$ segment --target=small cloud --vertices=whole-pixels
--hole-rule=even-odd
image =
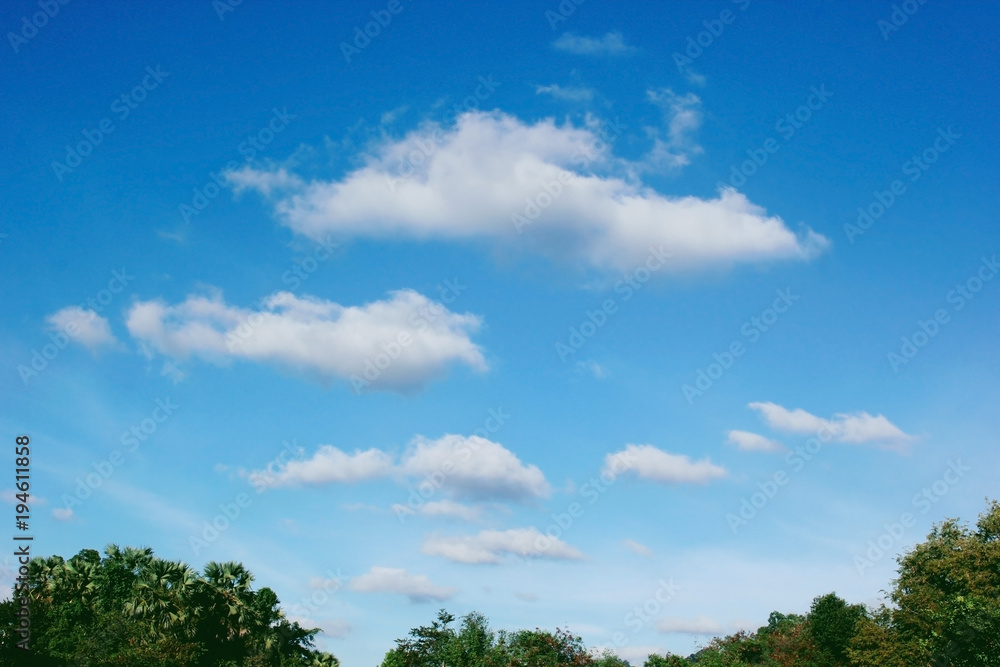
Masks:
[[[593,360],[587,360],[585,361],[580,361],[576,362],[576,368],[581,371],[587,372],[591,374],[596,378],[603,379],[608,376],[605,368]]]
[[[409,109],[409,105],[402,105],[382,114],[380,120],[380,125],[387,126],[393,124]]]
[[[18,504],[22,502],[17,496],[21,493],[12,489],[5,489],[0,495],[0,499],[12,505]],[[34,505],[43,506],[47,504],[47,500],[43,497],[28,493],[28,505]]]
[[[265,196],[269,196],[273,190],[283,190],[300,188],[305,184],[299,177],[288,172],[286,168],[282,167],[275,171],[269,172],[253,170],[250,166],[246,166],[240,170],[226,173],[230,183],[232,183],[235,194],[239,194],[244,190],[249,189],[256,190]]]
[[[394,504],[391,508],[397,515],[420,514],[427,516],[437,516],[452,517],[472,522],[481,520],[482,506],[471,506],[449,500],[426,502],[414,509],[406,505]]]
[[[654,552],[648,547],[630,539],[625,539],[622,544],[634,553],[641,556],[648,557],[652,557]]]
[[[773,452],[782,452],[786,449],[781,443],[775,440],[769,439],[761,435],[750,432],[738,430],[730,430],[728,433],[728,442],[735,445],[742,451]]]
[[[516,591],[513,596],[523,601],[533,603],[537,601],[537,595],[527,592],[522,592]]]
[[[557,560],[578,560],[584,558],[583,554],[577,549],[557,538],[549,537],[533,527],[505,531],[489,530],[483,531],[475,536],[433,536],[427,539],[422,548],[422,552],[428,555],[440,556],[454,562],[470,564],[500,564],[508,555],[516,555]]]
[[[571,86],[563,87],[557,84],[553,84],[549,86],[536,86],[536,95],[546,94],[558,100],[577,102],[588,102],[592,100],[595,93],[593,89],[582,87],[575,87]]]
[[[672,483],[703,483],[726,476],[727,472],[724,468],[715,465],[707,458],[693,462],[688,456],[668,453],[651,445],[642,445],[628,444],[624,450],[609,454],[605,457],[604,474],[615,475],[630,471],[636,473],[638,477],[652,481]]]
[[[55,519],[59,521],[69,521],[75,518],[75,512],[70,508],[56,508],[52,510],[52,514]]]
[[[872,442],[882,444],[889,448],[902,449],[917,438],[904,432],[882,415],[873,416],[863,411],[852,414],[844,413],[836,413],[832,419],[824,419],[799,408],[791,410],[771,402],[752,402],[749,407],[760,412],[770,427],[779,430],[802,434],[825,435],[836,441],[857,444]]]
[[[457,593],[456,589],[434,585],[426,575],[412,575],[401,569],[373,566],[369,572],[351,580],[348,586],[351,590],[367,593],[391,593],[407,596],[412,603],[427,602],[431,600],[442,601],[447,600]]]
[[[600,38],[580,36],[567,32],[554,41],[552,46],[556,49],[577,55],[604,56],[602,55],[619,56],[630,55],[636,52],[635,48],[626,44],[621,32],[610,32]]]
[[[661,619],[656,623],[656,627],[659,632],[666,634],[689,634],[693,635],[714,634],[722,633],[724,629],[722,625],[710,617],[702,615],[692,619],[673,617],[669,617]]]
[[[47,317],[48,328],[53,331],[64,332],[68,335],[70,339],[92,350],[103,346],[116,344],[117,340],[111,331],[107,319],[99,315],[95,311],[77,306],[69,306],[58,311]]]

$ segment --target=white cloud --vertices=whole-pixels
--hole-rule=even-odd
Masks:
[[[481,325],[478,316],[456,314],[410,289],[392,292],[390,298],[359,306],[342,306],[331,301],[279,292],[267,297],[258,311],[226,305],[219,294],[189,297],[175,307],[156,301],[136,302],[127,314],[127,327],[132,336],[157,352],[180,360],[193,355],[219,363],[235,358],[270,363],[307,372],[322,379],[350,378],[355,388],[401,391],[414,390],[442,374],[450,363],[460,362],[480,371],[487,369],[481,350],[468,336]]]
[[[752,402],[749,407],[760,412],[769,426],[776,429],[795,433],[827,435],[836,441],[859,444],[871,442],[880,443],[890,447],[903,447],[917,438],[904,432],[882,415],[873,416],[866,412],[849,413],[838,413],[831,419],[820,418],[799,408],[790,410],[771,402]]]
[[[669,87],[657,90],[647,90],[649,100],[661,107],[667,127],[667,139],[662,139],[659,135],[659,129],[647,128],[647,132],[654,136],[654,145],[643,161],[643,167],[648,170],[663,171],[673,171],[689,164],[691,155],[704,152],[697,143],[694,136],[700,128],[702,119],[701,102],[700,98],[692,93],[683,96],[675,94]]]
[[[646,557],[652,557],[653,553],[649,547],[630,539],[625,539],[622,543],[623,545],[634,553]]]
[[[247,189],[256,190],[269,197],[272,191],[303,187],[304,183],[299,177],[288,172],[284,166],[272,172],[242,170],[242,171],[227,172],[227,177],[232,181],[235,194]]]
[[[663,618],[657,621],[656,626],[657,630],[662,633],[692,634],[696,635],[701,634],[718,634],[724,632],[724,627],[719,623],[710,617],[702,615],[692,619],[688,619],[675,617],[669,617]]]
[[[400,468],[403,473],[417,477],[436,476],[440,478],[440,486],[458,497],[481,499],[519,499],[548,496],[551,490],[542,472],[536,465],[524,465],[516,455],[499,444],[478,436],[465,436],[449,434],[433,441],[422,437],[415,438],[402,460]]]
[[[550,537],[541,533],[535,527],[502,531],[492,530],[481,531],[477,536],[433,536],[427,539],[422,548],[423,553],[443,557],[454,562],[473,564],[497,564],[503,562],[506,556],[514,554],[526,558],[531,557],[562,560],[577,560],[585,557],[575,548],[559,539]]]
[[[457,589],[433,585],[426,575],[412,575],[401,569],[373,566],[369,572],[351,580],[348,585],[351,590],[369,593],[389,593],[405,595],[414,603],[425,602],[432,600],[443,601],[448,599],[456,593]]]
[[[628,55],[634,53],[636,49],[626,44],[621,32],[610,32],[600,38],[580,36],[566,32],[553,42],[553,47],[558,50],[565,51],[577,55]]]
[[[603,379],[608,376],[605,368],[595,361],[591,360],[587,360],[585,361],[580,361],[576,362],[576,368],[591,374],[596,378]]]
[[[624,450],[606,456],[605,461],[604,472],[610,474],[619,474],[624,471],[633,471],[641,478],[659,482],[678,483],[703,483],[726,476],[727,472],[724,468],[715,465],[707,458],[695,462],[685,455],[670,454],[651,445],[642,445],[628,444]]]
[[[95,311],[77,306],[68,306],[50,315],[46,319],[50,330],[66,332],[70,339],[83,345],[93,350],[99,347],[116,343],[116,338],[112,333],[107,319],[99,315]]]
[[[398,515],[403,515],[416,513],[428,516],[439,516],[452,517],[472,522],[480,521],[482,513],[482,508],[478,506],[471,506],[449,500],[426,502],[414,509],[406,505],[394,504],[391,509]]]
[[[584,102],[591,101],[594,96],[594,90],[584,87],[569,86],[565,87],[555,84],[547,86],[536,86],[536,94],[546,94],[550,95],[555,99],[576,102]]]
[[[331,445],[321,445],[310,458],[296,458],[265,470],[252,471],[247,476],[254,487],[272,487],[314,484],[347,483],[386,477],[410,477],[419,492],[425,484],[432,493],[438,490],[457,498],[507,500],[520,500],[547,497],[552,489],[538,466],[524,464],[514,453],[497,443],[481,437],[447,434],[435,440],[419,436],[415,437],[397,463],[393,455],[374,448],[349,454]],[[479,510],[452,501],[440,500],[423,503],[420,511],[425,514],[455,516],[472,520],[478,518]],[[399,504],[400,511],[410,514],[411,508]]]
[[[651,247],[665,247],[672,255],[669,271],[779,259],[809,259],[823,249],[829,240],[807,229],[798,238],[780,218],[771,216],[734,189],[722,189],[714,199],[663,196],[640,182],[633,175],[646,167],[614,158],[594,127],[557,126],[551,118],[529,125],[508,114],[476,112],[462,114],[451,129],[427,124],[399,140],[383,143],[363,166],[332,182],[315,181],[277,199],[274,210],[281,221],[297,232],[319,239],[332,232],[374,238],[443,239],[457,241],[488,241],[605,270],[631,270],[648,257]],[[685,136],[693,121],[690,110],[679,112],[671,136]],[[426,157],[407,179],[400,176],[399,168],[415,151]],[[540,195],[551,204],[527,226],[515,218],[530,213]],[[259,177],[248,167],[231,178],[248,183]],[[600,175],[595,172],[621,169],[624,176]],[[545,183],[556,195],[545,192]]]
[[[75,512],[70,508],[56,508],[52,510],[52,514],[55,519],[61,521],[69,521],[75,518]]]
[[[728,433],[728,443],[736,445],[741,451],[778,452],[785,451],[785,447],[779,442],[751,432],[739,430],[730,430]]]
[[[386,476],[393,471],[393,459],[383,452],[374,448],[366,451],[356,451],[352,454],[348,454],[337,448],[330,445],[321,445],[310,459],[293,459],[272,474],[269,470],[255,471],[249,474],[249,480],[256,488],[260,486],[275,487],[308,484],[349,483]]]

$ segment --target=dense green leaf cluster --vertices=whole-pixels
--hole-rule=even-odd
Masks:
[[[33,560],[29,566],[29,595],[32,624],[31,655],[16,649],[16,600],[0,602],[0,665],[112,667],[338,667],[336,657],[312,649],[316,629],[306,629],[283,617],[276,594],[268,588],[252,591],[252,575],[239,563],[209,563],[200,575],[183,563],[158,560],[150,549],[119,548],[111,544],[104,556],[86,549],[67,561],[60,557]],[[1000,503],[991,502],[973,530],[950,519],[935,527],[925,542],[898,558],[899,572],[886,605],[872,610],[846,602],[833,593],[815,598],[807,615],[772,613],[765,627],[716,639],[690,657],[649,655],[643,667],[1000,667]],[[564,630],[493,631],[480,613],[469,613],[455,626],[455,617],[442,609],[431,625],[415,628],[386,654],[380,667],[625,667],[629,664],[609,652],[599,655],[587,650],[580,638]]]
[[[339,664],[334,656],[313,650],[312,640],[318,629],[306,629],[283,617],[276,594],[268,588],[252,590],[253,575],[240,564],[209,562],[201,575],[185,564],[156,558],[151,550],[109,545],[103,559],[97,551],[88,549],[67,560],[58,556],[30,561],[28,578],[31,631],[30,653],[16,648],[16,599],[0,602],[0,664],[9,665],[105,667],[110,666],[147,667],[335,667]]]

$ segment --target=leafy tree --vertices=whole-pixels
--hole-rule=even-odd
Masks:
[[[18,603],[12,599],[0,602],[0,665],[60,666],[64,665],[154,667],[336,667],[336,657],[312,649],[316,629],[305,629],[283,617],[277,596],[269,589],[252,590],[253,575],[238,563],[209,563],[201,575],[185,564],[156,558],[151,549],[108,546],[103,559],[97,551],[86,549],[67,561],[57,556],[37,558],[29,563],[28,598],[32,624],[31,653],[15,649]]]
[[[951,518],[936,526],[925,541],[898,559],[899,573],[889,597],[891,605],[880,608],[869,621],[862,623],[848,653],[858,666],[931,664],[964,667],[1000,667],[1000,504],[993,500],[979,519],[974,531]]]

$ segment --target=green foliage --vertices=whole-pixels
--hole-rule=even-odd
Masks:
[[[972,530],[951,519],[936,526],[927,539],[899,559],[899,575],[890,594],[891,607],[882,607],[871,620],[862,625],[849,653],[858,666],[922,664],[961,667],[1000,667],[1000,516],[1000,504],[993,500],[979,519],[976,530]]]
[[[305,629],[283,617],[277,596],[268,588],[252,591],[253,575],[238,563],[208,563],[201,575],[183,563],[156,559],[151,549],[120,548],[110,544],[103,559],[97,551],[86,549],[67,561],[58,556],[30,561],[28,579],[32,629],[30,654],[16,648],[16,601],[0,601],[0,665],[65,665],[151,667],[337,667],[336,657],[312,650],[315,629]]]

